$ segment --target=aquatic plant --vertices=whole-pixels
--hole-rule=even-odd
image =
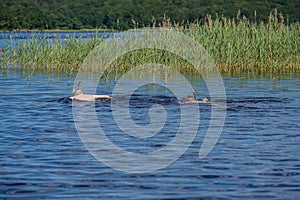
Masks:
[[[228,19],[223,16],[218,16],[214,17],[207,15],[204,22],[186,23],[176,23],[165,17],[161,23],[152,22],[153,25],[167,28],[171,28],[186,33],[193,39],[204,47],[214,60],[222,73],[255,72],[283,72],[300,70],[300,57],[299,48],[300,44],[299,23],[288,24],[282,15],[275,10],[269,15],[269,21],[265,23],[256,21],[252,22],[238,13],[237,17],[233,19]],[[90,38],[86,39],[71,37],[64,39],[58,37],[51,39],[46,37],[40,38],[38,34],[33,34],[31,38],[26,42],[20,43],[9,37],[2,48],[4,50],[0,54],[0,66],[2,70],[17,68],[27,71],[29,75],[34,71],[59,71],[67,73],[71,75],[78,70],[82,62],[91,50],[103,41],[96,33],[94,38]],[[173,66],[182,72],[190,72],[195,73],[192,66],[186,61],[171,53],[158,50],[150,50],[145,49],[128,53],[114,62],[111,66],[107,74],[115,73],[117,75],[125,72],[133,66],[137,66],[141,64],[153,62]]]
[[[282,14],[278,14],[276,8],[273,13],[270,14],[268,23],[256,22],[251,23],[245,16],[240,17],[239,12],[236,19],[228,19],[225,17],[217,17],[214,21],[211,16],[207,16],[204,26],[197,26],[191,35],[197,41],[205,47],[205,48],[214,59],[222,72],[232,72],[234,73],[242,71],[268,72],[279,71],[292,71],[300,69],[300,28],[300,23],[287,24]]]
[[[61,38],[57,36],[53,38],[48,38],[46,34],[42,37],[39,36],[39,34],[32,34],[30,38],[25,42],[20,43],[17,39],[9,38],[4,42],[3,51],[0,55],[0,65],[1,69],[17,69],[33,71],[57,71],[69,73],[72,73],[78,70],[79,67],[84,59],[93,48],[101,43],[102,40],[96,32],[95,37],[84,39],[80,37],[71,36],[67,38]]]

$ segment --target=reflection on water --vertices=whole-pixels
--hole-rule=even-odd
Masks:
[[[71,94],[72,88],[68,87],[68,78],[58,77],[46,80],[44,76],[33,76],[28,84],[24,84],[24,79],[20,77],[21,72],[9,72],[7,76],[0,75],[1,82],[0,115],[1,120],[0,139],[1,146],[0,159],[0,198],[62,198],[141,199],[185,199],[214,198],[295,199],[299,198],[300,172],[300,157],[299,153],[300,137],[299,111],[300,107],[300,78],[286,78],[279,80],[272,80],[261,78],[247,80],[238,78],[232,79],[228,78],[224,79],[227,92],[227,115],[225,127],[218,143],[206,158],[198,159],[198,152],[210,119],[210,106],[204,105],[199,106],[201,122],[197,138],[185,154],[171,166],[155,172],[146,174],[126,174],[107,167],[96,160],[84,147],[79,138],[75,128],[72,113],[72,102],[66,97]],[[111,113],[110,101],[104,101],[96,102],[97,117],[112,141],[130,151],[147,151],[159,148],[167,144],[176,133],[179,122],[177,113],[178,105],[173,97],[166,95],[150,95],[144,94],[131,97],[132,117],[141,125],[149,123],[149,116],[147,111],[152,103],[161,103],[166,109],[168,114],[166,126],[159,135],[147,141],[133,140],[119,131],[115,125]],[[109,93],[110,86],[98,89],[98,93]]]

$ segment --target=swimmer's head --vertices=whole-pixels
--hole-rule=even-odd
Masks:
[[[195,98],[194,97],[189,95],[189,96],[186,97],[181,100],[181,101],[186,102],[196,101],[195,100]]]
[[[72,95],[75,96],[83,94],[82,90],[80,89],[75,89],[77,90],[73,90]]]
[[[209,102],[209,99],[207,98],[202,99],[203,102]]]

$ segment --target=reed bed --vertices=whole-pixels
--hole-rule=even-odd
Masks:
[[[222,16],[213,18],[208,15],[202,23],[186,23],[178,24],[166,18],[160,26],[175,29],[186,33],[194,40],[203,46],[214,60],[221,73],[259,72],[285,72],[298,71],[300,68],[299,45],[300,47],[300,27],[299,23],[290,24],[286,22],[282,14],[278,14],[276,9],[270,14],[268,22],[252,22],[245,17],[238,14],[235,19],[228,19]],[[104,39],[97,37],[97,33],[95,38],[86,39],[71,37],[65,41],[60,38],[56,38],[51,40],[34,35],[26,42],[20,44],[9,37],[3,47],[3,51],[0,55],[0,66],[2,70],[7,70],[15,68],[27,71],[29,75],[35,71],[57,71],[69,73],[77,72],[82,63],[90,51],[101,43]],[[131,52],[117,60],[111,66],[110,71],[118,74],[123,73],[135,66],[145,63],[153,62],[173,66],[183,73],[196,72],[190,64],[177,56],[170,53],[157,50],[139,50],[141,51]]]
[[[273,13],[270,14],[268,23],[258,22],[251,23],[245,16],[240,17],[239,12],[236,19],[228,19],[224,17],[218,17],[214,20],[209,16],[206,17],[205,24],[202,26],[197,26],[192,33],[192,37],[203,46],[214,59],[220,71],[226,73],[233,73],[246,71],[249,72],[286,72],[298,70],[300,69],[300,27],[299,23],[287,24],[282,14],[278,14],[276,8]]]
[[[97,33],[96,36],[92,38],[84,39],[80,37],[71,36],[63,39],[58,36],[53,38],[48,38],[47,35],[41,38],[38,34],[34,34],[25,42],[20,43],[18,39],[8,38],[4,41],[3,51],[0,55],[0,66],[3,71],[14,69],[19,69],[24,71],[29,74],[38,71],[44,71],[49,72],[53,71],[58,72],[64,72],[69,74],[76,72],[83,61],[92,49],[99,45],[104,39],[99,37]]]

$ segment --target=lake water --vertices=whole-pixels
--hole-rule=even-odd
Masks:
[[[0,34],[0,47],[1,49],[5,42],[20,42],[18,43],[26,42],[34,36],[34,38],[39,39],[37,38],[44,39],[42,38],[51,39],[55,39],[59,38],[63,40],[65,39],[72,38],[80,38],[85,39],[92,38],[96,36],[96,32],[3,32],[1,33]],[[102,37],[106,37],[112,34],[113,33],[107,32],[98,32],[98,36]]]
[[[196,138],[188,150],[176,161],[170,165],[160,170],[148,173],[125,173],[106,166],[93,157],[82,143],[75,127],[72,111],[72,102],[67,97],[71,94],[74,78],[63,75],[51,76],[42,73],[32,77],[26,82],[22,71],[11,71],[6,74],[0,74],[0,89],[1,93],[0,104],[0,119],[1,124],[0,133],[0,198],[53,199],[69,198],[76,199],[218,199],[298,199],[300,195],[300,155],[299,151],[300,141],[300,80],[299,75],[274,76],[273,78],[258,77],[249,79],[244,76],[223,79],[225,85],[227,97],[227,114],[223,131],[216,145],[205,158],[199,159],[198,154],[204,134],[207,130],[210,118],[211,107],[207,105],[199,105],[201,122]],[[150,90],[146,90],[142,95],[137,95],[132,99],[137,113],[131,114],[138,124],[149,123],[149,117],[143,113],[138,113],[138,109],[149,108],[150,102],[161,103],[170,113],[170,123],[178,124],[177,116],[172,114],[178,105],[174,99],[167,96],[157,95]],[[111,137],[116,143],[129,150],[135,151],[135,140],[122,142],[122,133],[110,131]],[[109,120],[111,111],[110,106],[110,101],[100,101],[95,103],[95,109],[98,115],[107,115]],[[97,93],[110,93],[114,83],[113,81],[97,87]],[[165,130],[160,139],[167,141],[174,137],[172,125],[168,124],[169,128]],[[160,148],[156,140],[150,140],[142,146]],[[113,121],[105,120],[100,122],[109,130],[113,130]]]

